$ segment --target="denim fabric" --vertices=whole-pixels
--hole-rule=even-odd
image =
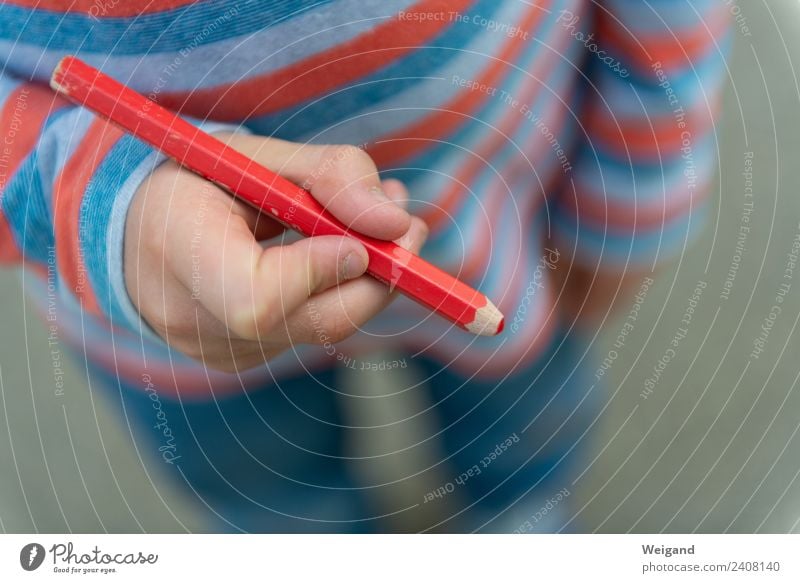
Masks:
[[[116,377],[104,379],[121,414],[127,417],[140,450],[155,463],[163,463],[170,475],[207,509],[213,531],[282,532],[380,532],[387,529],[366,491],[371,487],[359,483],[352,470],[359,462],[349,459],[344,444],[361,430],[349,427],[341,411],[342,394],[348,394],[348,387],[339,387],[334,369],[279,381],[262,389],[211,401],[187,402],[152,395],[140,387],[120,386]],[[421,387],[433,404],[428,416],[436,423],[435,441],[442,456],[439,475],[444,476],[441,487],[451,481],[460,501],[458,507],[449,507],[443,531],[512,531],[536,509],[537,502],[569,486],[587,440],[586,434],[603,400],[602,387],[589,382],[591,361],[585,353],[587,343],[576,336],[558,333],[542,359],[529,369],[519,371],[500,383],[464,379],[419,356],[412,361],[426,381]],[[420,496],[418,512],[431,510],[442,501],[429,495],[427,502]]]

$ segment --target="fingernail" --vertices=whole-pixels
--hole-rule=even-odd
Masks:
[[[344,279],[352,279],[361,276],[366,271],[367,265],[361,254],[355,252],[351,252],[344,258],[342,269],[342,274]]]

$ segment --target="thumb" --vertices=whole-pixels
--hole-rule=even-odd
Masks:
[[[225,309],[227,317],[225,323],[230,331],[243,339],[257,340],[280,324],[290,314],[307,301],[309,297],[343,282],[363,275],[367,269],[368,257],[366,250],[360,242],[350,237],[330,236],[320,236],[304,239],[288,245],[270,247],[255,253],[256,257],[238,278],[233,274],[224,275],[222,280],[228,288]]]

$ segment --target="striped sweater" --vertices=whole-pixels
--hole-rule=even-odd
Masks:
[[[339,365],[376,341],[405,350],[421,351],[466,374],[500,378],[538,357],[559,322],[554,307],[553,266],[569,257],[599,271],[647,268],[682,251],[702,224],[718,150],[714,125],[725,74],[724,60],[730,41],[727,5],[716,0],[380,0],[5,0],[0,6],[0,141],[0,262],[20,266],[58,342],[81,346],[95,363],[122,377],[138,378],[144,372],[188,396],[261,385],[274,376],[317,366]],[[294,141],[361,144],[374,159],[384,176],[403,180],[413,196],[411,210],[427,219],[432,233],[423,255],[486,293],[507,314],[508,332],[496,338],[473,338],[401,299],[360,333],[340,346],[302,347],[240,376],[209,373],[158,340],[140,320],[125,290],[122,260],[125,213],[135,190],[163,156],[94,116],[55,97],[45,85],[55,65],[64,54],[76,55],[207,129],[238,129]]]

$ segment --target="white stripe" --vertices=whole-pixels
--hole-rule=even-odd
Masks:
[[[263,30],[195,48],[184,57],[178,52],[146,53],[148,47],[141,47],[144,54],[116,56],[82,53],[81,58],[93,66],[100,68],[139,91],[148,92],[163,84],[162,91],[186,91],[208,86],[229,84],[244,78],[271,73],[347,42],[377,26],[415,3],[414,0],[384,0],[380,3],[365,3],[361,0],[341,0],[308,11]],[[39,79],[46,80],[64,54],[63,50],[44,50],[41,46],[16,43],[12,41],[0,41],[0,60],[13,63],[15,71],[36,71]]]
[[[37,151],[37,166],[45,192],[50,192],[56,180],[67,161],[82,142],[83,138],[92,122],[96,119],[92,113],[84,109],[74,108],[69,111],[62,112],[58,118],[48,126],[36,147]]]
[[[493,63],[492,58],[510,41],[509,37],[501,32],[494,32],[467,21],[454,23],[453,26],[474,28],[475,32],[474,40],[459,50],[459,55],[438,69],[421,71],[417,74],[426,78],[407,89],[379,102],[372,104],[349,117],[345,123],[330,128],[320,135],[307,134],[298,141],[319,141],[329,143],[349,143],[353,133],[352,123],[357,123],[361,141],[373,141],[381,136],[400,131],[419,121],[433,111],[444,107],[457,96],[469,90],[455,83],[453,79],[464,79],[469,82],[474,81],[487,66]],[[497,23],[518,23],[525,13],[531,10],[531,6],[523,2],[504,2],[503,9],[496,15]],[[542,67],[553,55],[533,59],[537,66]],[[420,51],[432,50],[436,51],[447,50],[442,48],[428,49],[421,47]],[[543,46],[541,56],[547,51]],[[497,96],[487,99],[501,99]],[[534,43],[533,39],[524,42]]]

